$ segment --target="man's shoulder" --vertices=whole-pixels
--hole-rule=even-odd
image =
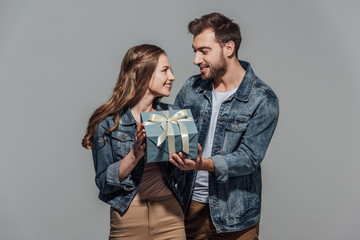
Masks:
[[[261,94],[268,98],[277,98],[276,94],[275,93],[271,87],[265,82],[259,78],[257,76],[254,82],[253,90],[258,94],[260,93]]]
[[[188,78],[185,82],[183,86],[184,88],[188,88],[196,90],[197,89],[200,87],[200,88],[204,88],[206,85],[208,81],[204,80],[201,79],[201,75],[199,73],[198,75],[194,75]]]
[[[239,60],[239,61],[241,65],[246,71],[246,72],[245,76],[246,80],[244,79],[247,86],[245,87],[253,96],[269,98],[275,97],[276,99],[276,95],[275,93],[270,86],[256,75],[252,67],[249,62],[241,60]]]
[[[209,82],[201,79],[201,75],[194,75],[187,79],[178,93],[175,100],[174,104],[180,107],[180,108],[184,108],[184,106],[188,106],[193,104],[197,102],[204,89],[207,89],[208,83]]]

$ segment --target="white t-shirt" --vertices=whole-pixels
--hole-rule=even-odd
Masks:
[[[233,90],[225,92],[218,92],[213,89],[212,94],[212,112],[209,129],[206,140],[202,155],[202,158],[209,158],[211,157],[213,141],[215,132],[218,115],[221,105],[225,100],[236,92],[237,88],[233,89]],[[208,171],[198,171],[196,178],[193,195],[192,196],[192,200],[203,203],[207,203],[209,195],[208,190]]]

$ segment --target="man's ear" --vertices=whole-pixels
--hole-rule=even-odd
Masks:
[[[231,40],[225,44],[224,48],[225,54],[227,57],[231,57],[235,55],[235,42]]]

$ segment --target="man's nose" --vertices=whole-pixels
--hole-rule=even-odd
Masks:
[[[199,53],[195,53],[194,59],[193,63],[196,65],[199,65],[202,61],[202,59]]]

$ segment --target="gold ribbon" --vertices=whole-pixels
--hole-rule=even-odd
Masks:
[[[181,135],[182,141],[182,149],[185,153],[189,154],[189,138],[187,128],[183,122],[188,121],[193,121],[193,118],[187,118],[188,114],[186,110],[180,110],[169,117],[169,111],[161,111],[165,116],[160,115],[152,113],[149,114],[148,122],[144,125],[160,124],[164,132],[158,137],[157,142],[158,148],[168,137],[168,144],[169,154],[175,151],[175,136],[173,127],[171,123],[178,124]]]

